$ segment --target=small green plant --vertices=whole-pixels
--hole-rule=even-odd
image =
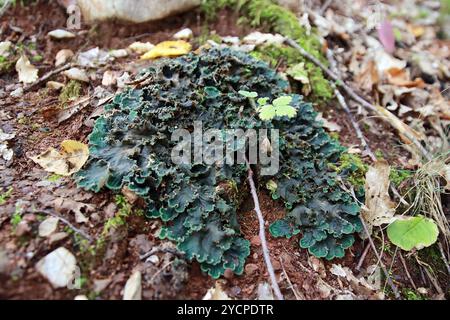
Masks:
[[[67,85],[63,88],[59,97],[59,100],[63,106],[64,105],[67,104],[67,103],[76,99],[80,96],[82,87],[80,83],[79,82],[74,80],[70,80]]]
[[[0,205],[1,205],[5,204],[8,199],[12,195],[13,189],[13,187],[9,187],[7,191],[1,194],[0,195]]]
[[[412,176],[413,176],[414,172],[410,170],[400,169],[395,168],[391,168],[390,174],[389,177],[390,181],[396,186],[398,186],[404,181],[408,179]]]
[[[272,104],[268,104],[269,98],[265,97],[259,98],[257,101],[258,106],[257,109],[260,119],[264,121],[269,121],[277,117],[282,117],[287,116],[288,118],[292,118],[296,116],[297,110],[289,104],[293,101],[291,96],[282,96],[273,100]],[[257,92],[252,92],[241,90],[239,94],[254,101],[258,96]]]
[[[14,233],[16,229],[19,224],[22,220],[22,210],[19,204],[16,204],[15,211],[12,216],[11,219],[11,224],[13,228]]]

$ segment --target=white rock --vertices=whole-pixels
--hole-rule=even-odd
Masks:
[[[123,300],[141,300],[142,296],[141,276],[141,272],[139,271],[135,271],[127,281],[124,290],[123,296]]]
[[[159,257],[156,255],[152,255],[146,259],[146,262],[149,262],[155,265],[157,265],[159,262]]]
[[[46,87],[53,90],[58,90],[62,89],[65,85],[63,83],[55,81],[49,81],[46,83]]]
[[[10,51],[12,44],[10,41],[2,41],[4,42],[0,42],[0,56],[7,57],[10,55]]]
[[[22,87],[20,87],[16,89],[11,92],[10,95],[11,97],[16,98],[22,97],[24,92]]]
[[[107,70],[103,75],[102,81],[102,85],[106,87],[113,85],[117,83],[117,74],[114,72],[110,70]]]
[[[259,283],[258,288],[258,300],[274,300],[274,298],[271,287],[270,286],[267,282],[262,282],[264,283]]]
[[[238,45],[240,41],[239,37],[231,36],[224,36],[226,37],[222,37],[222,41],[229,44]]]
[[[139,54],[143,54],[149,51],[155,47],[152,43],[148,42],[135,42],[128,46],[130,50]]]
[[[89,82],[89,78],[85,71],[81,69],[75,67],[68,70],[64,71],[64,75],[66,75],[69,79],[76,80],[84,82]]]
[[[113,50],[109,53],[112,57],[117,58],[123,58],[128,56],[128,51],[125,49],[116,49],[118,50]]]
[[[100,49],[97,47],[90,49],[79,54],[78,57],[77,62],[79,66],[84,67],[91,68],[95,68],[100,65],[105,65],[108,61],[110,59],[110,55],[104,50]]]
[[[184,29],[183,29],[174,34],[173,38],[176,39],[181,40],[185,40],[189,39],[193,37],[193,32],[190,28],[186,28]]]
[[[58,52],[55,57],[55,66],[59,66],[64,64],[70,60],[74,55],[73,51],[69,49],[63,49],[59,51]]]
[[[185,11],[189,10],[201,4],[201,0],[167,0],[163,1],[159,0],[132,0],[132,6],[129,0],[78,0],[76,4],[80,7],[83,19],[89,22],[96,20],[105,20],[115,18],[132,22],[138,23],[155,20],[159,20],[166,17]]]
[[[39,261],[36,265],[38,272],[48,279],[51,284],[56,288],[66,287],[73,279],[76,271],[76,260],[72,253],[65,248],[64,247],[60,247],[47,255]]]
[[[56,230],[58,226],[59,219],[55,217],[51,216],[50,216],[40,223],[38,231],[39,236],[43,237],[47,237],[54,233]]]
[[[48,34],[51,38],[56,39],[64,39],[75,38],[76,35],[74,33],[61,29],[55,29],[57,30],[50,31]]]
[[[78,295],[73,299],[76,300],[90,300],[84,295]]]
[[[259,45],[265,44],[269,45],[270,44],[279,45],[283,43],[285,39],[282,35],[278,34],[262,33],[257,31],[251,33],[244,38],[244,42],[248,44]]]
[[[49,240],[49,244],[51,245],[56,242],[60,241],[68,237],[69,235],[68,233],[64,232],[58,232],[51,235],[50,234]]]

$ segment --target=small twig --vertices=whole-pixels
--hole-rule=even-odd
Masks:
[[[362,254],[356,267],[357,272],[358,271],[360,270],[365,259],[367,255],[370,248],[370,244],[371,243],[367,244]]]
[[[403,256],[401,252],[399,254],[401,262],[404,268],[406,274],[411,284],[415,291],[417,288],[414,281],[413,280],[410,274],[405,261]]]
[[[282,268],[284,276],[285,276],[287,283],[288,281],[289,287],[292,291],[297,300],[303,300],[299,293],[295,289],[284,267],[282,258],[280,256],[280,264]]]
[[[274,292],[278,300],[284,300],[277,282],[273,266],[270,259],[270,255],[265,235],[265,223],[260,207],[255,185],[253,178],[253,172],[247,160],[248,178],[251,191],[255,207],[254,209],[257,215],[259,222],[259,236],[261,240],[261,245],[264,258],[265,262],[270,278]]]
[[[438,246],[442,257],[442,259],[447,269],[447,271],[450,275],[450,267],[446,256],[443,248],[441,242],[438,242]]]
[[[319,15],[323,15],[323,14],[328,8],[331,4],[332,4],[333,0],[327,0],[322,6],[319,11]]]
[[[160,252],[165,253],[169,253],[175,256],[181,257],[185,256],[180,252],[175,249],[169,248],[165,248],[155,247],[157,248],[153,248],[149,251],[141,255],[140,254],[140,259],[143,260],[144,260],[153,255]]]
[[[73,65],[73,63],[68,63],[47,73],[37,80],[24,88],[24,92],[28,91],[38,85],[45,81],[51,77],[72,67]]]
[[[0,18],[4,15],[9,8],[12,2],[12,0],[6,0],[1,9],[0,10]]]
[[[168,267],[176,261],[177,260],[173,260],[167,263],[160,269],[150,278],[149,283],[153,283],[152,282],[156,277],[158,275]]]
[[[46,210],[39,210],[41,211],[38,211],[46,214],[57,218],[60,220],[76,233],[79,234],[86,239],[91,243],[93,242],[93,239],[87,234],[83,231],[81,229],[77,228],[66,219],[50,211]]]
[[[398,290],[396,286],[393,282],[383,262],[382,261],[371,236],[365,223],[361,216],[360,220],[363,226],[364,230],[368,236],[368,239],[372,249],[376,256],[385,275],[387,282],[391,288],[394,294],[397,299],[400,299],[400,295]]]
[[[373,112],[378,115],[383,119],[386,120],[387,110],[382,112],[381,110],[365,100],[360,96],[337,75],[329,69],[321,62],[316,58],[309,53],[295,41],[289,38],[285,38],[285,42],[294,48],[298,50],[301,55],[306,58],[312,62],[317,66],[322,69],[325,74],[330,78],[336,82],[338,86],[342,87],[351,98],[360,104],[367,109]],[[412,142],[425,158],[430,161],[432,158],[428,151],[423,147],[416,137],[411,134],[407,131],[403,130],[401,132],[408,140]],[[400,131],[400,128],[397,122],[402,122],[393,115],[390,115],[392,119],[394,116],[397,121],[386,121],[395,128]]]
[[[438,293],[439,294],[444,294],[444,293],[437,280],[431,273],[428,269],[428,267],[430,266],[423,262],[416,256],[416,258],[415,256],[417,262],[422,268],[425,272],[425,273],[428,277],[430,281]]]

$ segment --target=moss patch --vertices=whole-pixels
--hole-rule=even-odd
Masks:
[[[72,80],[70,80],[68,84],[64,87],[59,97],[59,101],[60,101],[62,105],[64,105],[68,102],[72,101],[76,99],[80,96],[81,90],[81,85],[78,81]]]
[[[305,29],[299,23],[297,18],[294,13],[287,9],[274,3],[272,0],[219,0],[215,1],[203,1],[202,9],[208,19],[212,19],[219,10],[226,7],[236,9],[242,16],[241,21],[249,24],[255,27],[264,27],[265,31],[279,33],[296,41],[307,51],[327,66],[328,62],[321,53],[321,45],[319,39],[314,33],[308,35]],[[288,65],[304,62],[310,79],[313,93],[316,98],[327,100],[332,97],[332,89],[329,83],[324,76],[322,70],[309,61],[304,58],[293,48],[271,46],[268,51],[267,49],[259,50],[260,54],[259,58],[265,59],[265,55],[269,59],[278,60],[278,57],[284,57],[287,61]],[[256,57],[259,57],[257,52]]]

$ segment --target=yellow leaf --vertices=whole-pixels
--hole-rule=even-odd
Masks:
[[[89,150],[87,145],[74,140],[66,140],[61,143],[61,152],[53,148],[49,148],[43,153],[37,156],[30,158],[35,162],[44,168],[45,171],[55,173],[61,175],[68,176],[80,170],[87,160],[89,156]]]
[[[174,57],[182,55],[189,53],[192,48],[191,44],[185,41],[180,40],[178,41],[165,41],[158,44],[152,49],[143,55],[142,54],[141,59],[155,59],[161,57]]]

